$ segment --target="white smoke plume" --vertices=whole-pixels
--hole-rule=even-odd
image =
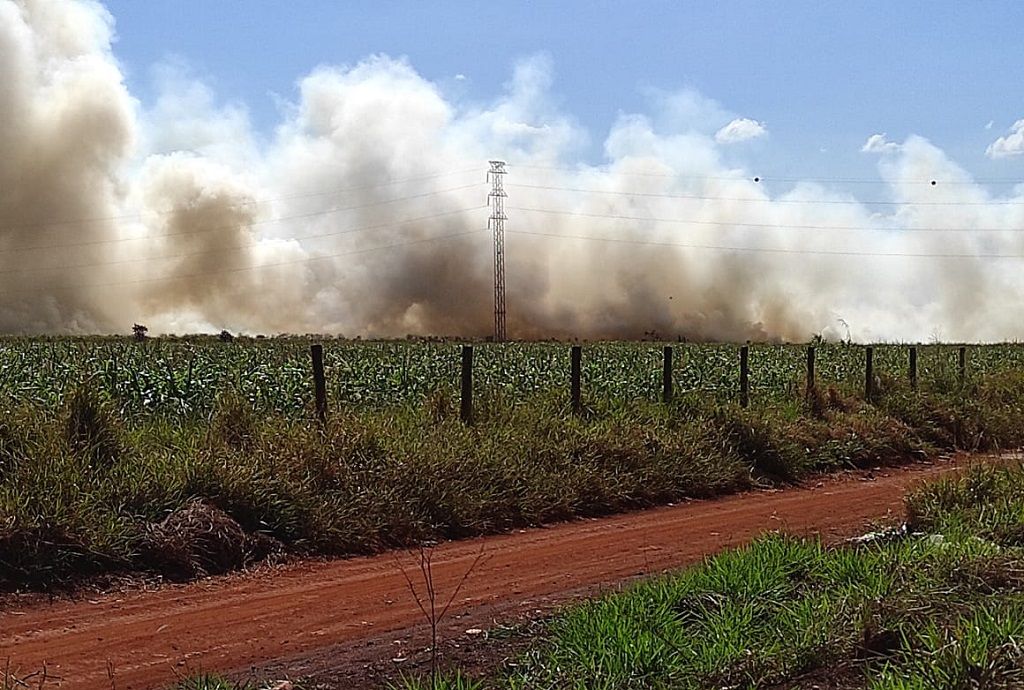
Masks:
[[[255,133],[243,104],[224,104],[182,65],[165,65],[158,75],[161,97],[145,106],[130,94],[111,46],[115,21],[99,3],[87,0],[0,0],[0,333],[124,332],[136,321],[155,331],[332,332],[353,336],[401,336],[409,333],[479,336],[491,333],[492,269],[484,173],[488,158],[509,160],[507,261],[509,333],[516,337],[639,337],[653,332],[670,338],[804,340],[815,334],[845,336],[842,318],[857,339],[923,340],[932,336],[972,341],[1022,338],[1024,323],[1012,307],[1021,301],[1020,258],[1024,253],[1024,186],[992,193],[920,136],[896,143],[876,134],[863,149],[878,154],[886,204],[864,203],[824,180],[755,180],[756,173],[725,161],[722,138],[741,119],[692,92],[665,95],[655,115],[623,114],[604,138],[604,163],[594,166],[576,162],[591,135],[554,103],[551,63],[542,56],[522,61],[494,102],[467,105],[452,99],[404,60],[375,55],[351,66],[320,66],[298,81],[298,98],[283,106],[280,124],[268,138]]]

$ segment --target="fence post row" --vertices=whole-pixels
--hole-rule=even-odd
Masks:
[[[811,395],[814,392],[816,384],[815,379],[815,349],[812,345],[807,348],[806,371],[806,389],[807,395]]]
[[[873,397],[873,348],[869,345],[865,350],[865,399],[870,402]]]
[[[312,362],[315,394],[315,402],[316,414],[322,424],[326,421],[327,406],[326,393],[326,385],[323,361],[323,346],[320,344],[313,344],[310,348]]]
[[[473,346],[466,345],[462,347],[461,368],[461,394],[460,417],[466,425],[473,424]],[[321,423],[325,423],[327,414],[327,397],[322,344],[314,344],[310,346],[315,393],[315,412]],[[577,345],[571,348],[571,403],[573,414],[582,413],[581,376],[582,347]],[[674,397],[673,349],[670,345],[663,348],[662,398],[665,403],[670,403]],[[739,389],[740,405],[745,408],[749,406],[749,345],[740,346],[740,374]],[[865,399],[870,402],[874,396],[873,346],[865,346],[865,374],[864,389]],[[816,388],[816,347],[808,346],[806,353],[806,379],[807,395],[811,394]],[[918,359],[918,347],[912,345],[909,350],[909,382],[912,389],[917,390],[919,380]],[[958,376],[961,384],[966,382],[966,347],[961,346],[958,350]]]
[[[671,346],[665,346],[663,352],[663,402],[667,404],[672,402],[673,394],[673,350]]]
[[[473,347],[469,345],[463,345],[461,355],[461,370],[460,415],[461,421],[465,424],[470,426],[473,422]]]
[[[744,408],[748,407],[749,403],[749,347],[745,345],[740,348],[740,405]]]
[[[572,410],[574,414],[580,414],[582,410],[581,389],[581,346],[572,346],[571,351],[571,400]]]

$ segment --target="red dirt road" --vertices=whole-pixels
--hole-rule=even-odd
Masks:
[[[46,666],[48,675],[59,678],[45,687],[109,690],[108,668],[113,668],[118,690],[164,687],[185,670],[235,670],[265,666],[283,659],[325,658],[328,651],[416,626],[422,620],[393,554],[372,557],[309,563],[149,591],[46,604],[8,601],[0,616],[0,669],[6,662],[22,676]],[[574,522],[512,534],[441,544],[434,553],[434,579],[443,597],[450,593],[482,547],[487,555],[468,581],[451,610],[466,629],[509,613],[525,601],[565,597],[593,587],[621,582],[637,575],[690,564],[715,551],[744,543],[768,529],[818,535],[829,541],[861,533],[871,522],[902,515],[902,499],[909,486],[969,463],[966,457],[909,467],[825,478],[804,488],[754,492],[599,519]],[[410,556],[402,557],[408,568],[414,567]]]

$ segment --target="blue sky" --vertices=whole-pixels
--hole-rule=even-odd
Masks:
[[[1019,71],[1024,60],[1024,2],[891,2],[632,2],[355,2],[244,0],[105,0],[117,23],[116,53],[125,66],[132,91],[145,101],[153,96],[152,66],[170,58],[183,60],[225,100],[245,103],[257,128],[267,133],[278,120],[278,98],[295,99],[295,82],[318,64],[352,64],[374,52],[406,57],[425,78],[439,83],[453,102],[485,102],[498,96],[516,60],[541,52],[550,56],[555,72],[553,91],[559,106],[590,131],[591,143],[580,157],[599,162],[603,138],[620,112],[650,112],[651,91],[693,88],[735,114],[764,122],[770,134],[736,151],[750,165],[777,176],[872,177],[877,159],[859,152],[867,136],[881,131],[898,142],[910,134],[924,135],[979,178],[1021,176],[1024,156],[989,160],[984,149],[1024,114],[1024,84]]]

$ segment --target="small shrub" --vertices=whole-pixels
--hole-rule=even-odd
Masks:
[[[260,422],[248,400],[233,389],[229,389],[218,397],[210,429],[213,437],[234,450],[242,450],[251,448],[258,433]]]
[[[806,452],[787,438],[783,429],[783,421],[766,414],[764,410],[746,411],[730,408],[721,408],[715,412],[715,421],[722,427],[728,440],[740,455],[748,460],[754,468],[771,476],[786,481],[796,481],[809,471],[809,459]]]
[[[121,453],[120,430],[119,421],[107,400],[91,386],[86,384],[76,388],[67,404],[65,435],[69,447],[75,455],[86,460],[91,467],[98,469],[107,469],[117,461]]]

